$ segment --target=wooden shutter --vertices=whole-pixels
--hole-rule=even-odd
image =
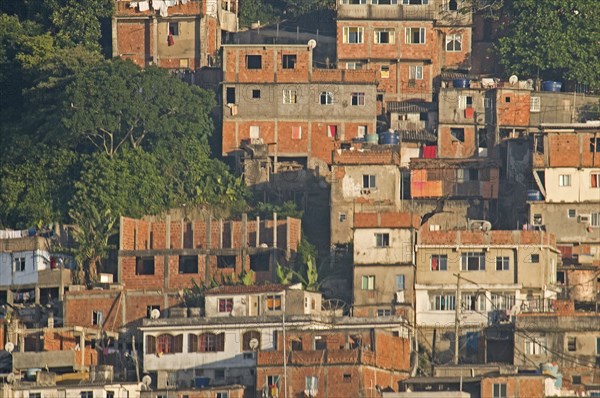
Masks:
[[[189,334],[188,337],[188,352],[191,353],[198,352],[198,336],[193,334]]]
[[[182,353],[183,351],[183,335],[181,334],[176,336],[175,336],[173,340],[174,340],[174,347],[173,352],[178,353]]]
[[[148,354],[152,354],[156,353],[156,338],[153,336],[150,335],[146,336],[146,353]]]

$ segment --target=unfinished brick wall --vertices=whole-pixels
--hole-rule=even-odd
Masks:
[[[529,125],[530,113],[530,102],[531,92],[528,90],[516,90],[498,89],[496,97],[496,109],[498,117],[498,121],[497,124],[502,127],[519,126],[525,127]]]
[[[90,327],[98,325],[93,325],[93,311],[98,311],[102,312],[104,320],[103,326],[105,330],[116,331],[123,326],[121,320],[122,300],[120,300],[121,291],[105,291],[101,292],[87,291],[79,292],[67,292],[65,295],[65,302],[64,325],[69,327],[74,326]]]
[[[593,152],[590,147],[592,138],[600,138],[600,134],[579,132],[577,133],[549,133],[547,141],[549,148],[544,148],[548,155],[548,163],[545,167],[600,167],[600,152]],[[542,155],[537,165],[544,166],[543,155]]]
[[[476,141],[476,132],[474,126],[464,125],[440,125],[438,135],[438,156],[441,158],[471,158],[475,157],[478,145]],[[451,132],[453,128],[462,129],[464,134],[464,139],[460,140],[452,136]]]

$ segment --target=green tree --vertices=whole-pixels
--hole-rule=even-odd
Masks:
[[[499,42],[498,48],[502,61],[508,72],[545,78],[565,78],[600,87],[600,13],[600,8],[597,1],[581,0],[506,0],[503,11],[504,15],[506,32]]]
[[[261,25],[268,24],[277,21],[277,11],[273,6],[271,1],[261,0],[240,0],[240,10],[239,15],[240,21],[240,25],[247,27],[254,23],[256,23],[260,21]]]
[[[285,9],[292,17],[296,17],[318,11],[321,11],[329,9],[333,9],[335,6],[335,0],[282,0]]]

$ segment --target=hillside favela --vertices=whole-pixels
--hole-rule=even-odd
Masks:
[[[485,398],[600,397],[600,0],[4,0],[0,2],[0,398]]]

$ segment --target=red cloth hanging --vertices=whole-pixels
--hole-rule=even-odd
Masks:
[[[174,45],[174,39],[172,34],[170,33],[169,32],[168,39],[168,46],[170,46]]]

